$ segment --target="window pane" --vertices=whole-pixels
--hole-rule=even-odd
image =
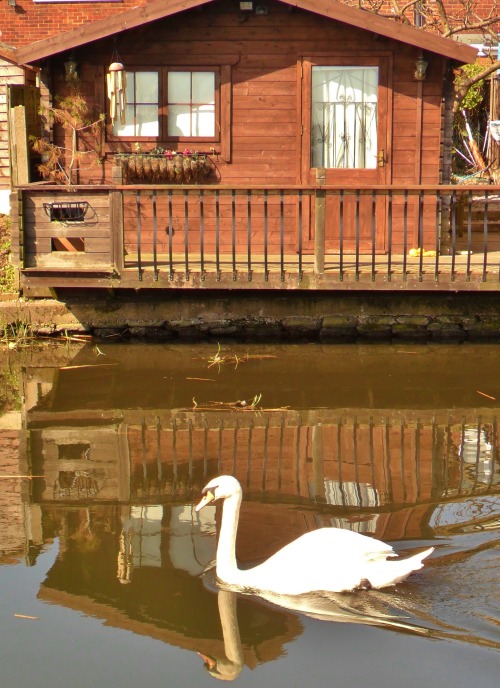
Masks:
[[[129,104],[128,104],[126,108],[126,122],[123,126],[118,120],[113,125],[113,135],[118,136],[129,136],[131,137],[135,135],[134,120],[134,106]]]
[[[127,103],[133,103],[135,99],[134,100],[135,80],[135,72],[126,72],[126,82],[127,80],[126,89],[126,99]]]
[[[331,168],[375,168],[377,163],[377,111],[378,67],[312,67],[311,138],[311,166]]]
[[[191,103],[191,72],[169,72],[168,77],[168,99],[169,103]]]
[[[191,123],[190,105],[170,105],[168,115],[168,136],[192,136],[190,127]]]
[[[142,103],[158,103],[158,72],[136,72],[136,83],[135,102]]]
[[[158,108],[156,104],[154,105],[136,105],[136,115],[137,129],[136,134],[139,136],[158,136],[159,131],[158,120]]]
[[[215,76],[213,72],[193,72],[192,77],[192,102],[194,103],[215,104]]]
[[[204,105],[197,107],[193,107],[192,112],[192,136],[200,136],[213,137],[215,134],[215,110],[213,105]]]

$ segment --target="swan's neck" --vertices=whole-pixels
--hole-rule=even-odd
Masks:
[[[223,505],[223,511],[217,551],[217,559],[216,572],[219,579],[225,582],[230,583],[236,582],[235,578],[238,576],[238,570],[235,551],[236,536],[241,502],[241,494],[237,494],[225,499]]]

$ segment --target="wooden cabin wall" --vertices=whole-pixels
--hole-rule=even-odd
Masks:
[[[8,131],[9,131],[8,92],[9,85],[22,85],[26,83],[25,70],[17,65],[8,60],[0,57],[0,192],[5,190],[6,195],[10,194],[11,184],[11,168]],[[0,212],[6,212],[7,208],[1,207]],[[33,73],[28,69],[28,76]]]
[[[57,220],[50,216],[52,203],[57,205],[56,215],[65,212],[70,214],[77,212],[74,205],[82,200],[73,193],[57,193],[42,191],[25,196],[23,212],[24,226],[24,267],[33,267],[83,269],[107,269],[111,263],[111,250],[109,196],[106,191],[96,191],[86,194],[82,211],[82,219]]]
[[[229,130],[220,133],[230,141],[230,155],[216,157],[221,184],[268,184],[291,185],[305,182],[301,161],[301,145],[309,146],[309,131],[301,131],[301,57],[316,55],[329,56],[340,52],[354,55],[380,53],[392,54],[393,69],[392,78],[391,139],[388,143],[389,157],[388,184],[438,184],[440,180],[442,126],[442,93],[445,59],[437,55],[428,56],[429,65],[425,82],[417,82],[413,76],[419,49],[303,11],[269,1],[269,15],[242,17],[235,2],[222,1],[132,30],[120,36],[117,45],[120,57],[126,68],[182,64],[184,55],[189,66],[199,55],[198,65],[231,63],[231,101]],[[107,104],[105,93],[105,71],[115,47],[113,41],[101,40],[75,52],[81,78],[80,87],[96,111],[105,111]],[[121,151],[134,151],[133,143],[106,141],[104,166],[90,165],[80,171],[80,183],[110,183],[114,153]],[[160,145],[166,148],[183,150],[187,144],[160,140],[141,144],[144,151]],[[221,149],[221,142],[198,142],[190,147],[198,150]],[[56,70],[55,90],[67,91],[62,69]],[[393,237],[395,244],[403,243],[396,225]]]
[[[357,55],[361,52],[393,52],[393,131],[391,171],[393,183],[437,183],[439,179],[439,158],[443,69],[444,60],[438,56],[430,56],[427,79],[422,84],[422,125],[419,126],[418,82],[413,79],[414,64],[419,53],[416,49],[316,15],[270,2],[268,16],[251,15],[243,22],[234,3],[222,1],[132,30],[119,38],[119,54],[125,66],[182,64],[182,56],[186,55],[187,63],[192,64],[193,56],[200,55],[199,65],[203,66],[207,57],[214,62],[236,59],[237,63],[231,67],[232,99],[231,143],[232,158],[230,163],[218,161],[222,182],[244,184],[248,182],[294,184],[300,181],[298,146],[300,142],[300,103],[298,62],[303,55],[346,53]],[[99,111],[105,109],[104,70],[111,60],[113,42],[100,41],[77,51],[82,90]],[[107,144],[106,181],[111,181],[110,169],[113,150],[134,150],[130,144]],[[415,155],[421,137],[421,180]],[[63,90],[65,86],[62,70],[54,87]],[[95,179],[95,173],[84,172],[81,181]],[[169,142],[157,141],[165,147],[176,147]]]

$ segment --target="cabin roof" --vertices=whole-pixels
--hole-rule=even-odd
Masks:
[[[147,4],[104,19],[98,20],[24,46],[17,50],[17,60],[19,64],[27,64],[86,44],[191,9],[205,5],[216,0],[173,0],[167,3],[163,0],[154,0]],[[474,61],[477,51],[472,47],[461,42],[406,25],[372,13],[348,6],[334,0],[276,0],[285,4],[324,16],[368,31],[395,40],[465,63]]]
[[[16,51],[14,47],[0,41],[0,58],[13,63],[17,63]]]

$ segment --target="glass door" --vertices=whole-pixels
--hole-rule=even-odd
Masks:
[[[390,134],[391,130],[389,76],[389,56],[359,55],[322,58],[303,58],[302,107],[303,123],[302,146],[302,177],[305,182],[316,183],[317,171],[324,170],[326,184],[340,185],[345,189],[343,207],[340,213],[338,195],[327,194],[326,249],[331,250],[338,248],[341,234],[344,251],[356,248],[371,248],[373,227],[375,229],[377,250],[383,250],[385,245],[385,196],[378,196],[374,206],[370,192],[373,187],[390,183]],[[312,224],[315,209],[311,208]],[[356,201],[356,190],[361,191]]]

